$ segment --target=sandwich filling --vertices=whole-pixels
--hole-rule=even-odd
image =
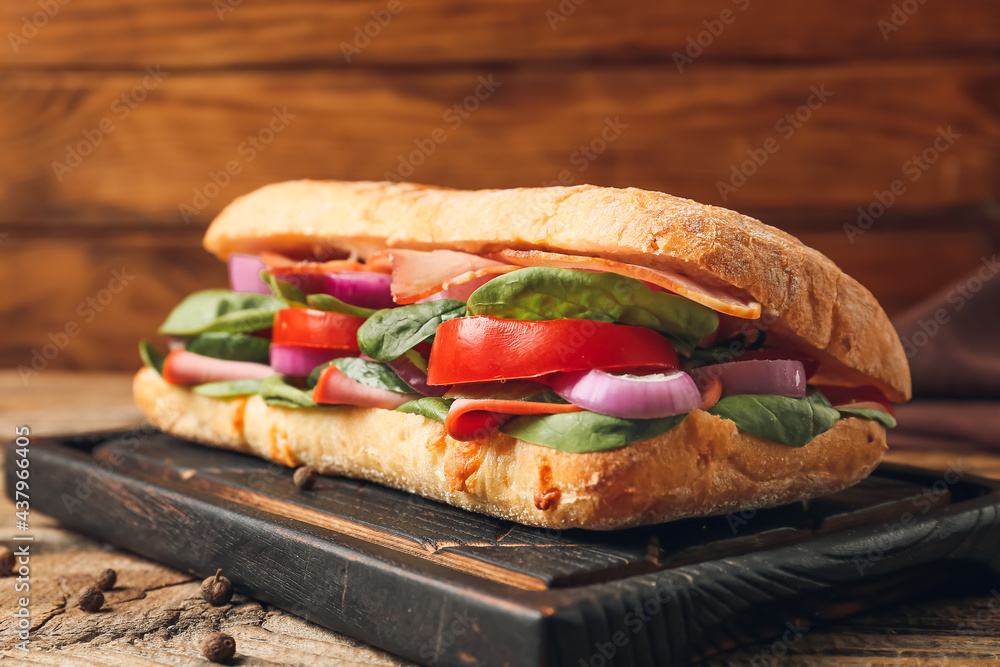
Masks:
[[[190,295],[171,312],[159,332],[170,337],[170,351],[165,356],[143,340],[139,348],[144,361],[168,382],[205,395],[224,398],[259,394],[267,404],[292,409],[334,409],[345,406],[398,410],[441,422],[449,435],[457,440],[479,440],[497,431],[539,445],[581,453],[619,448],[670,431],[694,410],[702,409],[762,438],[791,447],[801,447],[845,417],[872,419],[888,427],[896,425],[888,399],[875,387],[812,384],[820,362],[769,332],[760,304],[733,289],[701,284],[683,275],[592,257],[509,250],[485,256],[446,250],[388,250],[362,260],[300,261],[271,253],[229,256],[230,290],[206,290]]]

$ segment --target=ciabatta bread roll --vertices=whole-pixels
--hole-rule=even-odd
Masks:
[[[505,251],[540,251],[598,258],[664,271],[755,306],[772,345],[814,357],[820,367],[813,383],[873,387],[892,401],[910,398],[909,370],[898,337],[874,296],[825,257],[787,234],[737,213],[656,192],[588,186],[477,191],[461,191],[400,183],[294,181],[268,186],[233,201],[211,225],[203,243],[215,255],[275,253],[315,261],[342,259],[363,260],[388,249],[449,250],[496,258]],[[216,399],[166,381],[148,367],[137,374],[133,388],[138,405],[161,430],[202,443],[253,454],[288,466],[311,465],[321,473],[361,478],[482,513],[538,527],[612,529],[786,503],[846,488],[871,473],[886,449],[885,429],[879,421],[845,413],[833,426],[801,447],[784,446],[745,431],[732,421],[697,408],[678,425],[659,435],[615,449],[578,453],[526,442],[498,431],[467,442],[451,438],[445,424],[425,416],[376,407],[332,406],[292,408],[266,404],[260,395]]]
[[[231,399],[210,398],[166,383],[148,367],[136,375],[133,394],[142,410],[159,429],[190,440],[252,454],[291,467],[310,465],[320,473],[365,479],[473,511],[537,527],[554,528],[616,529],[696,516],[778,505],[843,489],[870,474],[886,450],[885,429],[873,420],[844,419],[802,448],[786,447],[738,430],[735,424],[697,409],[681,425],[660,436],[614,450],[582,454],[568,453],[520,441],[499,432],[482,441],[460,442],[448,437],[442,424],[417,415],[376,408],[346,407],[300,409],[266,406],[260,396]]]

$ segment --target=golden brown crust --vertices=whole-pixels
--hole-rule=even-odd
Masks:
[[[733,286],[761,302],[768,316],[812,347],[867,376],[893,400],[907,400],[910,395],[910,372],[898,337],[874,296],[826,257],[787,234],[742,214],[657,192],[589,186],[463,191],[401,183],[294,181],[267,186],[234,201],[214,220],[205,237],[205,247],[223,259],[233,252],[255,252],[266,249],[324,257],[354,252],[363,257],[386,247],[447,248],[480,253],[512,248],[596,255],[657,268],[671,269],[712,284]]]
[[[839,420],[835,427],[801,448],[784,447],[738,430],[733,422],[697,410],[670,432],[617,450],[584,454],[566,453],[496,434],[487,441],[465,443],[448,438],[441,424],[420,416],[387,410],[346,407],[295,409],[267,406],[258,395],[245,400],[209,398],[164,382],[155,372],[144,368],[134,379],[135,400],[158,428],[179,436],[212,445],[249,452],[289,466],[308,464],[323,473],[361,478],[490,515],[540,527],[559,528],[615,529],[688,517],[777,505],[842,489],[869,475],[886,449],[884,429],[876,422],[854,418]]]

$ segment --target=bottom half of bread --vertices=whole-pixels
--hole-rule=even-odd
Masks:
[[[267,406],[259,396],[226,399],[207,397],[165,382],[151,369],[142,369],[135,378],[134,395],[143,412],[161,430],[189,440],[253,454],[289,466],[310,465],[323,474],[342,475],[372,481],[477,512],[534,526],[556,528],[618,529],[676,519],[778,505],[842,489],[869,475],[886,449],[884,428],[874,421],[847,417],[802,448],[784,447],[738,429],[734,423],[697,409],[670,432],[618,449],[584,454],[563,452],[496,433],[488,439],[463,442],[448,437],[441,423],[417,415],[376,408],[332,407],[301,409]]]

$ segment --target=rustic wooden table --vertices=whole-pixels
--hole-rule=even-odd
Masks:
[[[223,630],[236,637],[241,665],[404,665],[408,662],[238,594],[230,605],[214,608],[201,601],[198,582],[190,576],[82,537],[34,512],[31,525],[36,538],[31,566],[31,653],[16,650],[12,614],[17,596],[12,578],[0,583],[0,654],[5,664],[76,665],[206,665],[200,654],[201,639],[210,631]],[[761,644],[711,658],[706,665],[992,665],[1000,661],[1000,583],[985,581],[978,596],[954,595],[918,603],[887,607],[809,630],[790,644]],[[142,417],[131,403],[129,377],[118,375],[77,374],[46,371],[24,384],[15,371],[0,371],[0,438],[13,437],[15,426],[30,425],[33,436],[132,426]],[[106,612],[86,614],[75,607],[75,592],[90,581],[93,573],[108,566],[119,571],[118,586],[107,595]],[[957,456],[945,452],[919,455],[891,454],[890,459],[941,468],[958,460],[977,474],[1000,477],[1000,456]],[[0,536],[14,534],[14,507],[5,497],[0,503]]]

